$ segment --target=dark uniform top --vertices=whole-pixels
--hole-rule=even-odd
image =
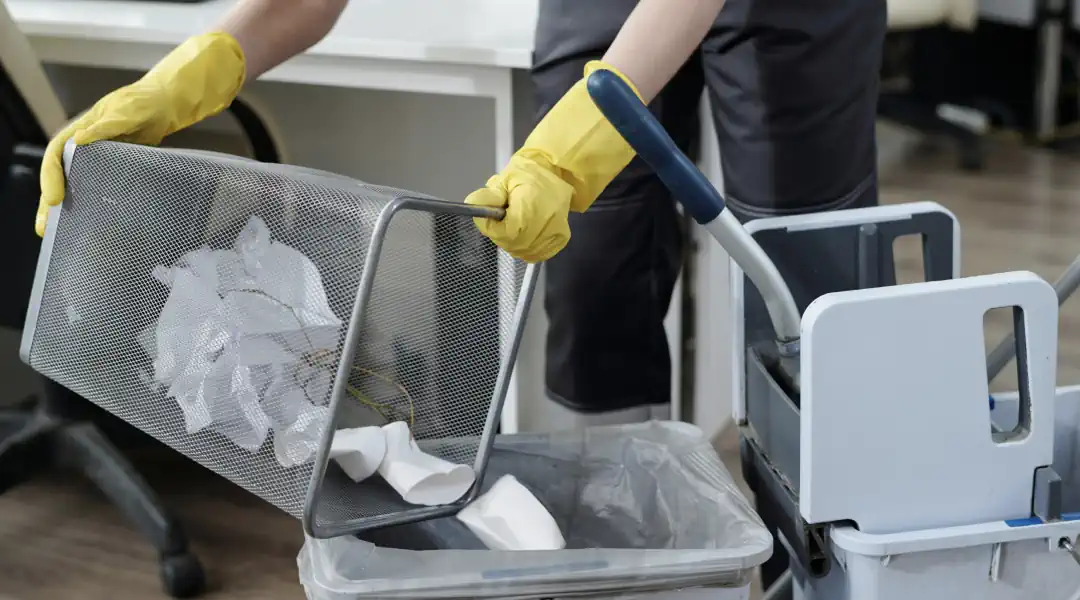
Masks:
[[[708,89],[721,152],[725,195],[730,208],[741,219],[872,205],[877,203],[875,119],[880,64],[886,25],[886,0],[729,0],[700,48],[650,106],[675,140],[689,154],[696,147],[702,89]],[[587,213],[570,215],[572,238],[567,248],[546,264],[546,307],[550,321],[546,361],[546,384],[551,398],[579,411],[598,412],[670,401],[669,351],[663,324],[681,262],[683,238],[671,196],[643,162],[636,159],[610,186]],[[601,58],[638,1],[634,0],[541,0],[532,77],[541,118],[581,76],[585,62]]]

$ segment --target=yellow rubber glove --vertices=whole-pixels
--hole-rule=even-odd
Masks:
[[[513,256],[531,263],[547,260],[563,249],[570,239],[568,220],[569,211],[584,212],[607,186],[634,158],[635,153],[598,109],[586,90],[586,80],[595,70],[605,69],[617,74],[641,97],[634,84],[614,68],[599,61],[592,61],[586,65],[583,78],[570,89],[540,122],[503,170],[488,180],[486,186],[466,197],[467,204],[506,209],[504,220],[474,219],[480,231]]]
[[[108,94],[54,137],[48,145],[42,165],[40,178],[41,194],[35,225],[37,235],[43,236],[49,208],[62,202],[66,190],[62,161],[64,145],[70,138],[80,145],[102,140],[113,140],[156,146],[167,136],[226,109],[235,98],[243,84],[245,76],[245,62],[242,50],[236,40],[226,33],[214,32],[192,37],[176,48],[138,81]]]

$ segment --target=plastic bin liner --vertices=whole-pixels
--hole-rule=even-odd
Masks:
[[[751,571],[771,556],[773,540],[701,431],[692,425],[669,422],[600,427],[580,432],[502,436],[498,438],[484,482],[487,487],[505,473],[513,474],[542,501],[555,518],[568,542],[566,551],[510,552],[488,550],[454,517],[371,532],[361,538],[307,539],[298,559],[301,579],[310,600],[344,600],[357,598],[542,598],[569,594],[611,596],[694,587],[741,587],[748,583]]]

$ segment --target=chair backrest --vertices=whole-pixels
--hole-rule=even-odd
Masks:
[[[38,143],[43,135],[46,139],[65,125],[67,116],[28,40],[17,27],[4,3],[0,1],[0,130],[7,128],[17,139],[15,143]]]
[[[66,114],[29,42],[12,20],[4,2],[0,1],[0,255],[6,260],[0,297],[0,327],[21,329],[26,315],[26,308],[33,281],[40,243],[32,228],[39,197],[38,174],[42,152],[50,137],[66,124]]]

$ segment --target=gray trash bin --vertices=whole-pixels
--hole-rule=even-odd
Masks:
[[[345,600],[366,598],[554,598],[566,596],[739,599],[747,598],[751,573],[772,554],[772,539],[700,430],[683,423],[655,422],[634,425],[601,427],[581,432],[503,436],[499,439],[484,483],[489,486],[504,474],[513,474],[545,504],[567,539],[567,550],[535,552],[489,551],[454,517],[365,533],[364,538],[308,539],[298,558],[301,579],[310,600]]]

